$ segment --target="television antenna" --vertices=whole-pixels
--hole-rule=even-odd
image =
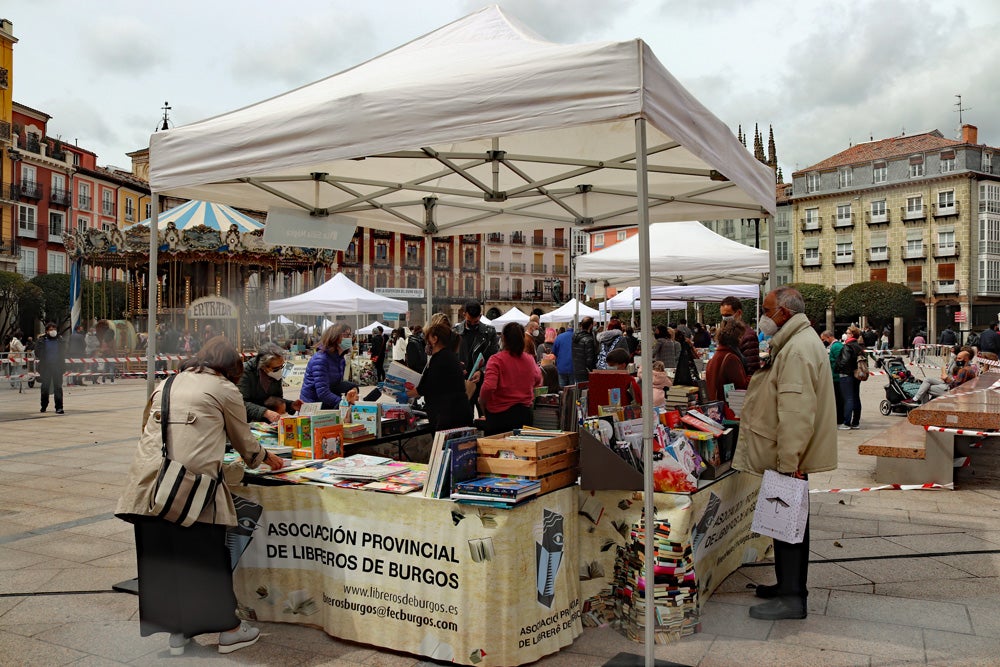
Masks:
[[[956,107],[956,112],[959,113],[959,134],[961,131],[961,127],[963,124],[963,117],[962,115],[963,111],[968,111],[973,109],[969,107],[963,107],[962,102],[962,97],[959,93],[953,96],[957,98],[957,102],[953,105]]]

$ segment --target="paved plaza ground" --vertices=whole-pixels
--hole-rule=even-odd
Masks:
[[[216,636],[197,638],[183,657],[169,657],[166,635],[139,637],[136,596],[111,591],[111,584],[135,576],[132,527],[111,516],[132,456],[145,396],[145,380],[121,380],[115,383],[66,388],[66,415],[39,414],[38,389],[21,392],[2,384],[0,399],[0,665],[130,665],[231,663],[289,665],[376,665],[406,667],[435,664],[414,657],[332,639],[320,630],[281,624],[262,624],[263,638],[254,646],[223,657],[216,652]],[[704,607],[701,633],[656,649],[657,657],[689,665],[1000,665],[1000,483],[961,469],[956,491],[890,491],[812,495],[809,618],[799,621],[766,622],[748,618],[747,607],[757,602],[747,584],[773,582],[773,567],[745,566],[727,580]],[[903,418],[878,414],[884,381],[876,377],[862,386],[864,412],[860,431],[839,431],[840,469],[810,478],[813,489],[872,486],[875,459],[857,455],[857,445]],[[572,646],[535,664],[550,667],[598,666],[622,650],[642,654],[642,648],[607,628],[585,630]],[[1000,442],[989,442],[976,456],[995,456]]]

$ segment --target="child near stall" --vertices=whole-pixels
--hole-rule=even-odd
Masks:
[[[672,382],[665,370],[665,366],[662,361],[656,360],[652,364],[653,406],[664,406],[666,402],[666,396],[665,389],[672,386]],[[642,375],[642,369],[640,368],[636,378],[641,383]]]
[[[280,396],[268,396],[264,401],[263,405],[267,409],[276,412],[279,416],[279,418],[283,416],[287,413],[285,401]]]

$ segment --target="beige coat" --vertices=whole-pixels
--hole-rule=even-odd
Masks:
[[[786,322],[770,342],[771,367],[759,369],[751,378],[741,416],[739,439],[733,461],[734,468],[759,474],[770,468],[783,473],[815,473],[837,468],[837,436],[836,407],[827,352],[804,314],[796,314]]]
[[[192,472],[216,476],[221,468],[227,438],[249,467],[257,467],[265,458],[265,449],[251,436],[246,419],[246,411],[241,394],[235,385],[227,379],[211,371],[200,372],[186,371],[177,375],[170,389],[170,422],[168,432],[168,456],[184,465]],[[160,415],[161,383],[152,393],[150,418],[146,421],[129,474],[129,480],[116,508],[116,515],[150,515],[148,503],[162,457]],[[236,526],[236,513],[230,493],[225,483],[217,487],[215,502],[209,504],[198,518],[198,522]]]

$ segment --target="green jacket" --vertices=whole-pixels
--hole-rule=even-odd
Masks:
[[[800,313],[789,319],[771,340],[769,365],[761,367],[751,378],[741,416],[739,438],[733,462],[735,469],[761,474],[769,468],[784,473],[815,473],[837,468],[837,429],[835,400],[830,375],[829,355],[805,315]]]
[[[840,340],[835,340],[829,347],[829,361],[832,373],[833,380],[839,380],[841,374],[836,369],[838,360],[844,344]]]

